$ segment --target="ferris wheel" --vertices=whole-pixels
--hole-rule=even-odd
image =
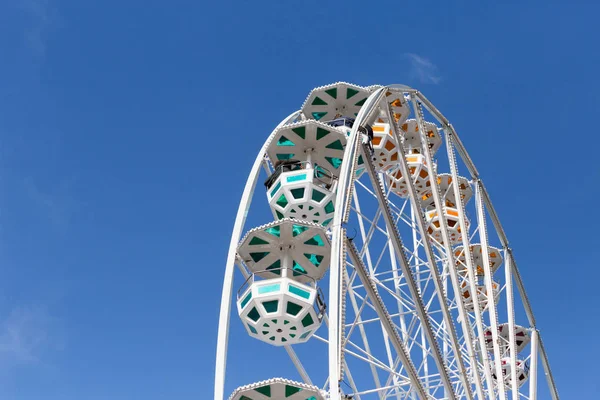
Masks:
[[[344,82],[312,89],[300,110],[283,119],[266,139],[250,171],[237,214],[228,255],[221,302],[215,372],[215,400],[257,400],[280,399],[298,400],[381,399],[537,399],[543,381],[537,377],[540,362],[545,376],[544,397],[559,398],[546,353],[514,256],[479,174],[452,125],[419,91],[403,85],[362,87]],[[226,392],[228,347],[232,342],[264,347],[272,358],[294,367],[294,376],[266,376],[258,382],[235,382],[236,390]],[[273,217],[260,226],[245,226],[248,213],[255,207],[268,207]],[[246,334],[230,337],[231,324],[242,326]]]

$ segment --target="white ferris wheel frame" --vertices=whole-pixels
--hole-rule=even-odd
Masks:
[[[516,283],[531,329],[531,343],[529,399],[537,400],[537,362],[539,353],[552,398],[558,400],[558,393],[541,336],[509,243],[486,189],[475,166],[452,125],[421,92],[403,85],[390,85],[376,90],[368,97],[357,116],[345,148],[335,200],[335,213],[331,231],[331,256],[327,321],[328,318],[329,400],[341,400],[341,393],[336,383],[341,380],[343,364],[341,336],[342,325],[341,290],[346,252],[356,267],[357,273],[369,295],[390,341],[403,365],[419,398],[424,399],[430,398],[422,386],[404,343],[389,319],[389,314],[370,283],[370,278],[352,243],[347,240],[345,227],[350,211],[353,194],[353,184],[360,143],[359,128],[381,104],[387,90],[400,90],[409,96],[421,132],[425,132],[422,114],[418,111],[422,105],[438,121],[445,138],[455,194],[460,192],[454,147],[458,152],[475,185],[475,203],[480,237],[482,244],[487,244],[486,211],[493,224],[505,254],[505,287],[507,303],[511,365],[516,364],[515,321],[513,278]],[[277,129],[296,119],[302,113],[299,109],[284,119],[267,139],[255,159],[246,182],[233,228],[225,270],[219,318],[215,371],[214,400],[224,400],[224,392],[235,265],[247,278],[247,273],[237,256],[237,249],[249,211],[257,181],[262,168],[269,172],[266,156],[268,146]],[[424,326],[423,331],[432,347],[447,397],[456,398],[442,357],[436,342],[418,291],[403,257],[399,256],[402,272],[406,275],[409,288],[416,304],[416,310]],[[481,354],[487,388],[493,387],[491,373],[501,376],[497,313],[495,301],[488,301],[489,312],[493,342],[494,366],[484,350]],[[407,179],[412,212],[420,231],[424,233],[424,220],[412,179]],[[456,355],[460,358],[458,367],[465,387],[470,387],[453,324],[449,323],[450,337]],[[461,196],[456,196],[463,246],[468,250],[470,240]],[[483,245],[482,250],[486,292],[494,292],[488,247]],[[423,245],[434,276],[433,282],[440,294],[442,283],[438,274],[434,256],[428,240],[422,240]],[[312,384],[310,378],[292,347],[286,344],[285,349],[304,382]],[[482,317],[478,301],[473,301],[479,345],[485,349]],[[386,195],[380,189],[377,195],[387,227],[394,227],[394,222],[386,206]],[[435,174],[429,174],[436,210],[442,210],[442,202]],[[453,256],[445,219],[440,217],[443,244],[449,257]],[[477,293],[472,257],[467,256],[466,261],[471,293]],[[390,228],[390,242],[397,255],[403,254],[400,235]],[[473,377],[477,398],[485,398],[483,384],[478,373],[474,373]],[[472,366],[475,362],[474,338],[466,336],[467,352]],[[518,400],[519,392],[517,387],[516,368],[511,368],[512,400]],[[379,189],[377,174],[369,160],[366,169],[375,189]],[[410,176],[404,151],[398,151],[400,167],[404,176]],[[458,313],[463,324],[467,319],[462,296],[458,296]],[[429,165],[433,165],[433,157],[428,146],[424,144],[423,153]],[[493,389],[487,392],[506,399],[505,386],[499,383],[497,395]],[[449,268],[453,287],[458,289],[458,278],[454,268]],[[396,124],[391,123],[392,131],[397,143],[402,143]],[[446,307],[442,307],[445,320],[452,319]],[[473,399],[474,395],[469,389],[464,394],[466,398]],[[385,107],[389,120],[392,120],[389,107]],[[352,379],[347,370],[352,387]]]

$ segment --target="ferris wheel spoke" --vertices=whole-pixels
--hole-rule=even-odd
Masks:
[[[372,278],[373,282],[379,287],[385,291],[385,293],[396,299],[396,301],[400,303],[403,308],[410,311],[406,313],[400,315],[405,315],[409,314],[414,316],[418,316],[414,310],[415,306],[408,294],[404,290],[400,290],[396,291],[384,284],[377,278]],[[403,287],[400,284],[399,287]]]
[[[352,390],[352,394],[350,395],[358,400],[361,400],[361,397],[357,387],[350,369],[345,359],[343,363],[344,365],[344,369],[346,373],[347,378],[349,382],[348,385]]]
[[[366,269],[359,257],[357,249],[351,241],[347,240],[346,243],[350,257],[361,280],[370,297],[373,304],[376,308],[382,325],[386,333],[390,338],[394,346],[395,350],[401,358],[403,365],[420,395],[423,400],[427,398],[427,392],[420,382],[419,377],[412,362],[404,343],[400,338],[386,308],[377,291],[375,284],[371,282]]]
[[[365,350],[370,354],[371,352],[370,347],[366,333],[362,321],[361,314],[363,309],[366,304],[366,297],[363,301],[359,309],[356,299],[355,293],[350,284],[348,274],[346,269],[344,269],[344,278],[348,287],[348,294],[355,314],[355,318],[346,335],[346,340],[349,341],[353,331],[356,326],[358,327]],[[375,385],[379,388],[381,385],[377,372],[374,365],[370,365],[371,371]]]
[[[296,353],[291,346],[284,346],[285,349],[292,362],[296,368],[299,374],[302,378],[304,382],[310,385],[312,385],[313,384],[311,380],[304,367],[300,361]]]
[[[401,396],[398,398],[407,398],[401,395],[407,395],[411,393],[410,387],[410,382],[405,381],[403,382],[398,381],[392,385],[387,385],[379,389],[372,389],[360,391],[356,394],[365,395],[371,394],[378,391],[387,391],[396,390],[398,393],[393,396]],[[402,390],[402,385],[408,385],[410,390]],[[386,398],[392,395],[384,395],[380,398]]]
[[[349,385],[355,393],[357,390],[357,388],[349,366],[348,365],[346,360],[345,359],[343,360],[344,370],[347,376],[349,383]],[[328,319],[326,315],[325,315],[324,319],[327,326],[329,324]],[[327,386],[328,382],[329,381],[326,381],[323,387],[325,388]],[[356,396],[355,397],[360,400],[360,395]]]
[[[380,317],[370,319],[366,319],[360,322],[356,322],[356,325],[362,325],[371,324],[375,323],[380,322]],[[368,306],[368,308],[374,311],[377,311],[376,307],[370,302],[367,301],[367,298],[362,298],[363,302],[363,304]],[[394,323],[394,327],[399,330],[401,331],[401,328]],[[395,314],[390,314],[391,319],[395,316],[398,316],[398,314],[394,315]],[[361,300],[361,296],[357,295],[355,296]],[[409,314],[403,314],[403,315],[399,315],[401,316],[404,317],[408,315]],[[362,307],[359,311],[362,313],[363,309]]]
[[[398,377],[402,378],[405,382],[410,382],[407,377],[401,374],[402,370],[396,372],[388,366],[382,361],[373,356],[371,352],[362,348],[353,342],[347,339],[344,352],[358,359],[367,363],[374,368],[378,368],[388,373],[393,374]],[[316,339],[325,343],[328,343],[328,340],[318,335],[313,335]],[[344,365],[348,373],[350,370],[345,360]],[[357,351],[349,350],[347,347],[349,345]],[[353,381],[350,385],[354,385]]]
[[[393,372],[384,362],[379,360],[363,349],[361,347],[350,341],[346,343],[357,351],[353,351],[347,348],[348,347],[344,348],[344,352],[358,359],[374,366],[388,372]],[[313,338],[323,343],[328,344],[329,340],[317,334],[314,334]]]
[[[515,328],[514,305],[512,282],[511,262],[510,257],[506,257],[506,251],[505,254],[506,260],[504,265],[506,286],[506,300],[508,313],[509,335],[509,347],[511,362],[512,365],[516,365],[516,345]],[[518,400],[519,395],[517,383],[516,368],[512,368],[511,371],[511,388],[513,400]],[[535,374],[532,374],[532,378],[534,379]],[[531,385],[530,387],[530,394],[531,392]],[[533,350],[533,343],[532,348]]]
[[[353,192],[354,209],[357,215],[359,216],[358,221],[360,232],[364,245],[360,252],[361,259],[364,255],[366,258],[368,267],[371,272],[373,268],[368,244],[370,240],[366,240],[365,227],[364,220],[366,220],[361,212],[360,206],[356,189]],[[379,217],[377,212],[372,222],[367,220],[367,223],[370,223],[369,232],[372,235],[372,230],[377,221]]]
[[[364,225],[364,221],[365,222],[370,225],[368,233],[365,235],[361,234],[363,241],[363,248],[359,252],[361,259],[364,255],[364,252],[369,252],[369,245],[375,233],[378,232],[385,235],[386,233],[384,229],[377,224],[377,223],[382,213],[378,212],[372,220],[368,218],[362,214],[355,207],[353,209],[359,217],[358,221]]]
[[[356,311],[357,316],[354,321],[350,326],[350,329],[346,336],[347,340],[351,340],[350,339],[352,332],[354,326],[360,325],[364,325],[370,323],[376,322],[380,323],[380,318],[374,318],[370,320],[363,320],[359,322],[360,318],[360,313],[362,313],[364,306],[368,304],[370,308],[374,308],[367,300],[367,298],[363,298],[362,301],[363,301],[360,307],[354,307]],[[354,295],[355,298],[360,296]],[[396,329],[400,329],[396,326],[395,327]],[[371,351],[367,348],[366,349],[367,351]]]

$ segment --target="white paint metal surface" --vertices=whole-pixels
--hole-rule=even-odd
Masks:
[[[420,92],[407,87],[392,85],[387,87],[359,88],[359,93],[370,92],[369,96],[358,105],[354,103],[350,92],[343,92],[347,97],[335,103],[339,107],[359,110],[346,141],[338,173],[334,220],[330,226],[331,256],[330,271],[321,284],[328,286],[327,313],[323,319],[327,326],[309,340],[326,343],[327,351],[322,353],[327,367],[327,376],[318,376],[303,362],[303,346],[283,346],[292,365],[306,384],[323,387],[330,400],[341,400],[349,395],[356,399],[374,395],[379,398],[460,399],[505,398],[509,389],[513,400],[521,398],[535,399],[538,393],[537,364],[541,359],[552,398],[558,400],[558,392],[527,294],[503,229],[479,174],[452,125]],[[385,187],[386,170],[377,171],[369,160],[364,127],[381,117],[389,121],[395,141],[402,149],[403,133],[390,111],[389,98],[408,100],[421,133],[422,157],[431,168],[439,158],[428,147],[424,128],[426,123],[421,107],[431,114],[444,135],[460,230],[460,242],[465,252],[463,272],[458,273],[447,221],[443,218],[445,195],[439,191],[436,170],[430,169],[431,201],[439,216],[441,243],[428,234],[420,197],[413,184],[405,155],[399,151],[398,167],[407,181],[408,198],[401,198]],[[216,354],[214,399],[224,400],[233,278],[237,268],[243,276],[249,276],[248,268],[236,254],[261,167],[268,173],[272,171],[266,156],[273,133],[263,146],[252,167],[242,196],[230,242],[222,293]],[[519,387],[516,375],[517,350],[514,321],[526,319],[531,327],[529,384]],[[476,222],[469,228],[467,204],[459,195],[459,160],[465,165],[475,185],[475,200],[470,212],[476,214]],[[499,295],[506,300],[495,304],[493,274],[488,247],[490,240],[504,252],[504,285],[500,285]],[[480,238],[487,305],[479,303],[476,271],[470,245],[475,234]],[[507,316],[508,344],[499,345],[498,315]],[[505,388],[502,376],[501,359],[511,362],[511,384]],[[357,90],[357,85],[341,84],[321,88],[329,91],[327,99],[337,97],[332,88]],[[356,165],[360,155],[368,173],[360,178],[356,177]],[[466,308],[462,287],[468,287],[472,297],[472,310]],[[280,123],[278,128],[299,118],[308,118],[296,112]],[[354,229],[361,247],[347,241]],[[524,306],[524,316],[519,315],[514,308],[517,301]],[[326,109],[332,114],[339,111],[333,104]],[[491,338],[485,337],[486,323],[490,326]],[[487,339],[492,339],[492,354],[488,353]],[[308,97],[313,100],[319,96],[318,90]],[[489,219],[492,223],[489,232],[485,222]],[[513,281],[519,290],[513,292]],[[459,324],[461,334],[453,327]]]

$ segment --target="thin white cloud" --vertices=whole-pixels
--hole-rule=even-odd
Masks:
[[[410,78],[416,80],[421,83],[428,84],[437,84],[441,81],[441,77],[439,74],[437,66],[428,59],[413,53],[407,53],[404,55],[408,58],[411,67],[409,72]]]
[[[16,364],[36,364],[40,362],[43,355],[48,348],[62,348],[61,344],[55,328],[56,322],[48,313],[44,308],[22,307],[17,307],[10,312],[0,323],[0,367],[9,367]]]
[[[29,23],[25,31],[25,39],[28,45],[37,56],[43,57],[46,52],[46,41],[48,32],[55,18],[54,10],[50,7],[49,0],[20,0],[20,6],[28,15]]]
[[[31,178],[24,179],[24,187],[26,192],[29,197],[48,217],[54,228],[64,231],[69,225],[71,214],[75,205],[73,199],[70,195],[70,181],[66,180],[62,180],[59,184],[49,189],[44,189],[40,186]]]

